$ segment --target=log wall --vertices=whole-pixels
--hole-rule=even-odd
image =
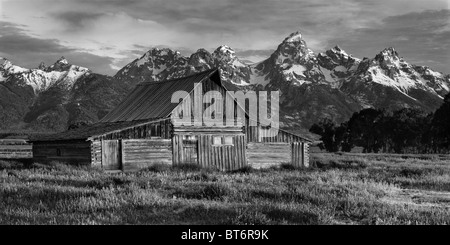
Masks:
[[[75,142],[33,142],[33,158],[39,161],[58,161],[71,163],[78,164],[91,164],[91,146],[90,142],[84,141],[77,141]]]
[[[273,166],[279,165],[283,163],[291,163],[291,148],[290,143],[284,143],[248,143],[247,153],[249,165],[255,168],[267,168]]]
[[[125,171],[131,171],[140,169],[145,168],[157,163],[172,164],[172,149],[171,140],[163,139],[131,139],[127,140],[121,140],[122,158],[122,169]]]
[[[28,158],[32,158],[33,154],[32,153],[32,144],[0,144],[0,158],[13,159]]]
[[[267,168],[273,166],[279,165],[284,163],[293,165],[297,167],[309,167],[309,154],[308,150],[309,148],[307,143],[297,142],[288,143],[278,142],[268,142],[266,143],[248,143],[247,153],[249,165],[255,168]]]

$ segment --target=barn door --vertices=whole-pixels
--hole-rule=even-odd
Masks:
[[[183,139],[183,153],[184,159],[183,163],[190,164],[197,164],[198,162],[198,139],[197,139],[193,137],[188,137],[187,139]]]
[[[121,145],[119,140],[103,140],[102,143],[102,165],[103,169],[110,170],[116,170],[121,169]]]

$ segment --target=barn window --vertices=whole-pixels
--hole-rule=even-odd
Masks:
[[[61,156],[61,149],[58,148],[56,151],[56,155],[59,156]]]
[[[233,138],[230,136],[226,136],[225,138],[224,136],[224,140],[223,144],[226,145],[233,145]]]
[[[161,136],[161,129],[160,124],[153,124],[155,125],[151,125],[151,137],[154,137]]]
[[[213,145],[215,146],[232,145],[233,145],[233,137],[231,136],[223,136],[225,137],[219,136],[215,136],[213,139]]]
[[[183,144],[187,145],[188,144],[196,144],[197,142],[197,137],[192,135],[185,135],[187,136],[183,136]]]
[[[213,139],[213,145],[221,145],[222,143],[222,137],[220,136],[215,136]]]

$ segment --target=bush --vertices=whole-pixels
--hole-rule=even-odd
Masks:
[[[217,181],[217,178],[215,177],[210,177],[210,175],[206,172],[201,172],[203,173],[193,175],[193,176],[188,177],[189,180],[198,181],[205,181],[203,182],[212,181]]]
[[[240,209],[242,210],[239,210],[236,216],[228,220],[227,223],[229,225],[267,225],[271,224],[271,220],[263,213],[258,211],[244,210]]]
[[[13,164],[12,163],[8,161],[0,160],[0,170],[7,169],[8,169],[12,168]]]
[[[190,199],[205,199],[210,200],[223,201],[225,200],[227,196],[229,196],[233,194],[233,190],[229,187],[223,184],[217,183],[213,183],[203,187],[184,189],[174,193],[175,196],[179,196]]]
[[[223,200],[226,196],[231,194],[233,192],[232,191],[229,187],[218,183],[214,183],[214,184],[209,185],[204,188],[201,194],[202,196],[202,198],[210,200]]]
[[[431,170],[430,169],[412,168],[404,168],[400,171],[399,175],[403,177],[409,178],[420,177],[427,174],[431,172]]]
[[[22,169],[26,166],[26,162],[28,161],[16,160],[0,160],[0,170],[7,169]]]
[[[365,160],[357,159],[341,159],[337,160],[333,159],[313,159],[311,162],[311,166],[314,167],[324,170],[333,169],[340,169],[344,170],[355,169],[364,169],[368,166]]]
[[[250,166],[245,166],[245,167],[235,170],[229,171],[234,174],[239,173],[246,174],[253,173],[254,171],[254,169]]]
[[[294,170],[298,169],[297,167],[290,163],[283,163],[280,165],[280,169],[285,170]]]
[[[161,163],[155,163],[147,168],[140,170],[143,171],[148,171],[158,173],[162,172],[166,172],[170,170],[171,166],[169,164]]]

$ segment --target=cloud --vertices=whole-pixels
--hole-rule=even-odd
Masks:
[[[51,14],[51,15],[56,21],[60,21],[67,25],[68,30],[72,31],[77,30],[81,30],[87,27],[93,22],[94,22],[100,18],[105,15],[102,13],[91,12],[71,11],[65,11],[63,12],[59,12]]]
[[[411,32],[417,31],[417,36],[427,36],[429,30],[407,27],[408,21],[405,16],[403,21],[395,18],[427,9],[432,10],[448,9],[448,0],[381,0],[377,1],[361,0],[316,0],[312,1],[288,0],[279,1],[267,0],[146,0],[73,0],[69,1],[51,0],[24,0],[4,3],[4,14],[9,22],[25,25],[24,32],[29,37],[54,40],[66,47],[72,47],[100,57],[110,57],[114,59],[113,66],[117,68],[149,49],[153,47],[168,47],[179,50],[186,56],[201,47],[211,51],[223,44],[228,45],[237,50],[273,50],[288,34],[300,30],[309,47],[315,51],[323,51],[336,43],[358,56],[372,56],[389,45],[396,46],[401,45],[400,52],[416,60],[430,60],[443,62],[443,57],[436,59],[426,54],[423,58],[421,53],[415,51],[423,46]],[[426,50],[439,42],[445,42],[446,34],[439,36],[432,36],[432,45],[425,44]],[[411,23],[428,22],[427,20],[410,16]],[[142,50],[133,45],[141,45]],[[447,53],[440,50],[442,56]],[[437,26],[431,22],[430,26]],[[450,66],[448,61],[444,64]]]
[[[0,22],[0,55],[11,60],[18,65],[28,68],[35,68],[42,61],[48,64],[51,64],[56,61],[59,57],[64,56],[69,59],[71,63],[89,68],[95,72],[106,74],[112,74],[115,72],[111,67],[113,59],[109,57],[103,57],[95,55],[69,47],[60,44],[58,40],[52,39],[43,39],[32,37],[26,34],[22,26],[6,22]]]
[[[450,70],[449,64],[450,64],[450,28],[450,10],[442,10],[438,11],[426,11],[388,17],[382,20],[380,24],[377,24],[371,27],[356,29],[348,36],[334,38],[328,41],[328,47],[338,44],[349,52],[360,57],[372,57],[385,48],[389,47],[393,47],[408,61],[417,63],[419,65],[427,65],[439,71],[449,74]]]

